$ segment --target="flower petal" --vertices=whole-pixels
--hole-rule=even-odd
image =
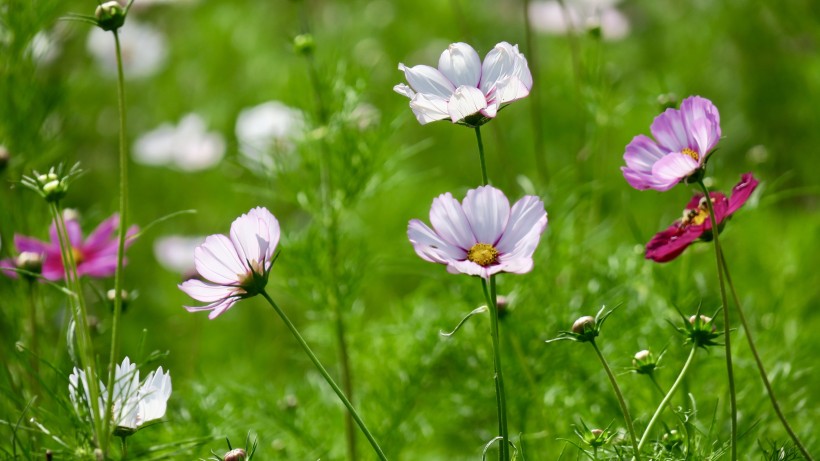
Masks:
[[[680,229],[678,224],[673,224],[671,227],[657,234],[647,244],[645,258],[660,262],[667,262],[673,260],[702,235],[705,226],[690,226],[684,230]]]
[[[422,65],[418,65],[408,68],[403,64],[399,64],[399,70],[404,72],[407,80],[412,89],[419,93],[439,96],[448,99],[455,89],[455,85],[437,69],[430,66]]]
[[[467,218],[460,203],[448,192],[434,199],[430,212],[430,221],[434,230],[438,236],[451,245],[458,247],[464,250],[468,250],[477,242]]]
[[[685,148],[691,148],[696,146],[690,145],[689,138],[680,111],[671,108],[656,117],[650,127],[650,130],[660,146],[668,152],[679,152]]]
[[[452,261],[448,264],[447,271],[454,274],[458,274],[458,273],[481,277],[488,280],[491,274],[490,269],[494,266],[484,267],[474,262],[467,260],[463,260],[459,261]]]
[[[240,259],[244,262],[250,261],[263,262],[267,263],[270,259],[280,238],[280,231],[279,224],[275,217],[264,207],[257,207],[236,219],[231,226],[230,237],[234,247],[238,250]]]
[[[431,122],[449,118],[448,105],[447,100],[439,96],[419,93],[417,93],[412,99],[410,103],[410,107],[419,122],[423,125]]]
[[[450,45],[441,55],[439,61],[438,68],[444,76],[456,86],[464,86],[477,87],[481,76],[481,61],[477,52],[469,45],[465,43],[459,42]]]
[[[205,282],[197,279],[190,279],[178,285],[180,289],[194,299],[198,301],[209,303],[224,299],[233,296],[237,294],[237,288],[223,285]]]
[[[727,213],[730,215],[739,209],[747,201],[760,182],[750,173],[742,174],[741,181],[733,187],[732,192],[729,198]]]
[[[405,96],[411,99],[417,94],[407,85],[403,83],[394,86],[393,89],[398,94]]]
[[[478,88],[466,86],[459,86],[448,101],[448,113],[453,123],[455,123],[469,116],[477,113],[488,106],[485,96]]]
[[[195,249],[195,265],[199,274],[212,282],[222,284],[235,284],[250,272],[247,263],[241,260],[232,242],[226,236],[217,234],[207,237],[204,243]]]
[[[501,237],[510,216],[510,207],[509,202],[503,192],[491,186],[483,186],[468,191],[463,202],[463,209],[478,242],[495,245]]]
[[[447,264],[451,261],[465,259],[467,254],[465,250],[452,245],[442,239],[431,229],[425,224],[419,220],[415,219],[409,221],[407,235],[417,255],[426,261],[443,264]]]
[[[692,96],[683,100],[680,107],[680,111],[683,121],[685,129],[689,136],[690,147],[698,146],[698,152],[705,157],[716,145],[721,135],[720,123],[720,119],[718,110],[710,100],[697,96]]]
[[[511,76],[500,80],[489,92],[487,95],[488,100],[500,105],[524,98],[529,95],[529,88],[519,79]]]
[[[492,90],[500,85],[501,81],[507,78],[512,78],[516,79],[529,91],[533,83],[532,76],[529,70],[526,58],[518,50],[517,45],[513,46],[506,42],[500,42],[486,56],[482,64],[482,74],[479,88],[488,96]]]
[[[673,152],[663,157],[654,164],[652,170],[652,175],[655,179],[657,184],[663,187],[668,186],[666,190],[690,175],[699,167],[699,162],[688,155],[677,152]]]
[[[503,254],[513,254],[517,257],[531,257],[540,240],[540,236],[546,228],[548,220],[543,202],[537,197],[528,195],[517,201],[512,207],[506,229],[495,247]]]

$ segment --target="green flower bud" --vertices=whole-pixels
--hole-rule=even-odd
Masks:
[[[312,55],[315,49],[315,42],[314,37],[310,34],[301,34],[294,37],[293,42],[294,51],[298,54],[306,56]]]
[[[67,188],[66,184],[62,181],[55,179],[42,185],[42,191],[47,202],[54,202],[58,201],[64,197],[67,192]]]
[[[122,27],[125,21],[126,12],[119,2],[111,0],[98,6],[95,12],[95,16],[99,27],[106,31],[113,31]]]

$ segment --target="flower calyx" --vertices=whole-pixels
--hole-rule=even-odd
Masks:
[[[717,312],[711,317],[700,314],[700,310],[695,314],[687,318],[680,311],[683,327],[674,327],[686,338],[685,343],[694,345],[705,349],[705,347],[723,345],[714,340],[718,338],[724,333],[718,332],[714,322],[714,318]]]
[[[577,436],[581,439],[583,443],[594,449],[600,448],[610,442],[617,434],[616,432],[610,432],[609,429],[610,425],[603,429],[597,428],[589,428],[584,421],[581,421],[580,426],[575,426],[574,431]]]

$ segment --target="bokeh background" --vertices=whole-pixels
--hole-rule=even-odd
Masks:
[[[140,432],[128,441],[135,459],[197,459],[225,451],[224,437],[240,446],[249,432],[258,439],[261,459],[344,459],[343,410],[276,316],[260,299],[245,300],[214,322],[181,308],[192,301],[177,289],[191,263],[192,245],[164,239],[225,233],[235,217],[260,204],[276,214],[285,233],[269,288],[334,374],[339,373],[333,302],[339,302],[346,329],[357,406],[392,460],[480,459],[483,446],[494,436],[495,410],[488,317],[476,316],[451,339],[438,335],[483,302],[479,281],[419,260],[405,236],[408,219],[426,218],[433,198],[449,190],[458,198],[481,181],[473,131],[444,121],[421,126],[392,86],[405,80],[397,65],[433,64],[451,42],[468,41],[482,56],[501,40],[519,45],[536,77],[531,96],[508,107],[482,128],[491,180],[513,200],[527,193],[543,197],[550,219],[530,275],[499,277],[499,291],[510,300],[502,331],[511,428],[527,459],[577,459],[573,426],[622,427],[617,404],[590,347],[567,342],[545,344],[580,316],[618,305],[598,342],[615,368],[639,427],[645,424],[661,397],[648,380],[629,371],[632,355],[640,349],[666,350],[657,380],[670,386],[688,351],[669,322],[698,309],[714,313],[720,304],[712,247],[700,244],[663,266],[643,259],[644,242],[677,218],[694,191],[683,184],[664,194],[630,189],[619,172],[625,145],[665,108],[692,94],[710,98],[720,110],[723,138],[709,163],[708,182],[727,193],[744,172],[754,172],[762,186],[722,233],[726,255],[765,363],[787,415],[812,452],[820,451],[814,423],[820,417],[818,351],[818,146],[820,142],[820,4],[811,0],[643,1],[565,0],[564,10],[554,2],[493,1],[283,1],[136,0],[123,33],[126,63],[131,222],[143,225],[180,210],[197,210],[156,224],[129,249],[126,287],[137,294],[124,315],[122,352],[152,369],[161,364],[172,372],[174,388],[165,422]],[[79,162],[87,173],[72,186],[64,205],[78,210],[87,231],[116,210],[118,118],[111,38],[82,23],[59,20],[70,13],[93,14],[95,1],[3,0],[0,6],[0,140],[11,157],[0,178],[0,256],[12,256],[15,232],[45,238],[49,219],[44,202],[19,184],[21,175],[62,162]],[[68,441],[79,431],[61,420],[70,365],[64,339],[64,302],[59,292],[43,288],[42,358],[55,366],[42,372],[44,392],[34,403],[12,391],[26,381],[28,358],[14,343],[25,339],[26,287],[0,277],[0,339],[4,363],[1,444],[11,454],[16,421],[33,417]],[[674,403],[692,417],[694,449],[705,459],[719,459],[728,434],[728,399],[722,350],[703,352]],[[767,400],[742,331],[734,334],[743,460],[789,442]],[[98,295],[113,286],[113,279],[89,282],[101,361],[107,360],[111,309]],[[333,232],[324,220],[319,167],[324,161],[332,176]],[[291,108],[239,128],[250,107]],[[294,37],[310,33],[316,48],[308,57],[294,47]],[[39,448],[61,449],[47,437],[29,435]],[[359,459],[375,459],[360,437]]]

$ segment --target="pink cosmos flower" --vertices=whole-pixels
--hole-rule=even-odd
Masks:
[[[626,147],[624,158],[626,166],[621,169],[626,180],[635,188],[641,190],[652,189],[660,191],[669,190],[681,181],[702,170],[708,156],[717,143],[721,134],[719,114],[717,108],[707,99],[697,96],[691,96],[682,102],[679,110],[669,109],[655,118],[650,128],[655,141],[644,135],[637,135]]]
[[[440,56],[438,69],[424,65],[409,67],[399,63],[399,70],[404,72],[409,85],[401,84],[394,86],[394,91],[411,99],[410,106],[419,122],[424,124],[449,118],[454,123],[460,123],[470,126],[479,126],[495,117],[498,111],[503,105],[528,96],[533,80],[525,57],[518,51],[518,46],[503,42],[496,45],[486,56],[482,64],[478,53],[469,45],[461,42],[452,44]]]
[[[704,194],[698,194],[693,197],[687,205],[681,219],[677,220],[667,229],[655,235],[646,246],[646,258],[659,262],[667,262],[672,260],[682,253],[687,247],[699,239],[709,241],[712,237],[712,228],[707,205]],[[715,213],[715,217],[719,232],[725,223],[748,199],[759,183],[750,173],[745,173],[742,177],[740,182],[733,188],[731,196],[727,198],[724,194],[717,192],[710,193]]]
[[[461,204],[448,192],[434,199],[430,212],[430,219],[433,229],[416,219],[410,221],[408,227],[408,237],[418,255],[424,260],[446,265],[449,273],[461,273],[487,278],[500,272],[519,273],[528,273],[533,267],[532,256],[547,225],[547,215],[542,201],[536,196],[525,196],[510,208],[509,201],[501,191],[491,186],[484,186],[468,191]]]
[[[65,223],[79,277],[85,275],[96,278],[112,276],[116,272],[118,243],[115,233],[119,223],[119,218],[116,214],[103,221],[84,241],[79,222],[73,217],[66,217]],[[20,235],[14,235],[14,242],[17,249],[21,254],[30,254],[39,255],[43,258],[41,275],[46,279],[54,281],[64,279],[65,273],[56,226],[53,222],[49,229],[50,241],[44,242],[37,239]],[[126,246],[130,246],[138,230],[138,226],[131,226],[127,232]],[[15,278],[14,272],[10,271],[1,271],[5,274]],[[1,266],[10,266],[6,260]]]
[[[184,306],[190,312],[210,310],[209,318],[214,319],[228,310],[239,300],[259,294],[266,284],[273,261],[273,255],[280,237],[280,229],[278,221],[266,208],[257,207],[242,215],[232,223],[229,236],[218,234],[207,237],[204,243],[196,248],[194,252],[196,270],[206,281],[191,279],[180,284],[179,288],[193,298],[209,304],[203,306]]]

